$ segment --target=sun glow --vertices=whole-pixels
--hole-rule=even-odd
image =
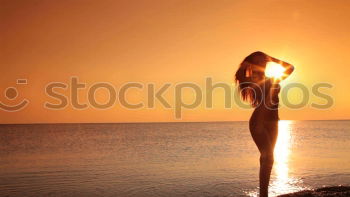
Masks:
[[[265,76],[272,78],[279,79],[281,79],[284,74],[285,68],[281,65],[277,63],[273,62],[268,62],[266,66],[265,72]]]

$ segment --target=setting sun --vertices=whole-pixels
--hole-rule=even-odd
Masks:
[[[268,62],[266,66],[265,74],[267,77],[279,79],[284,75],[285,68],[280,65],[280,64],[273,62]]]

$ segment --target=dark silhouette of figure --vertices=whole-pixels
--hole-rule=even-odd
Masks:
[[[235,75],[236,82],[239,86],[240,93],[243,100],[250,102],[255,109],[249,121],[249,127],[251,135],[260,152],[260,168],[259,175],[260,197],[268,197],[268,189],[270,178],[270,176],[274,160],[274,155],[273,155],[278,133],[278,122],[279,118],[278,113],[278,108],[279,100],[278,96],[280,89],[279,82],[289,76],[293,72],[294,68],[291,64],[281,61],[262,52],[258,51],[246,57],[241,64]],[[267,62],[274,62],[280,64],[285,68],[284,75],[278,79],[265,77],[265,70]]]

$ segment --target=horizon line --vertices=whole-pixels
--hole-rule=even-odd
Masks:
[[[0,126],[5,125],[38,125],[57,124],[152,124],[157,123],[161,124],[172,123],[220,123],[239,122],[247,122],[250,120],[233,120],[231,121],[161,121],[157,122],[153,121],[143,122],[142,121],[138,122],[55,122],[57,123],[53,122],[42,123],[38,122],[30,123],[0,123]],[[306,119],[304,120],[285,120],[288,121],[349,121],[350,119]]]

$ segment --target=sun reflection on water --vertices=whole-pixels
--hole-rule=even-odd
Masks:
[[[293,127],[292,121],[282,120],[279,123],[279,129],[278,136],[274,152],[274,160],[275,160],[269,188],[269,196],[275,196],[292,192],[299,191],[306,188],[302,186],[302,180],[294,177],[290,176],[290,168],[289,164],[290,160],[290,157],[292,153],[291,149],[292,145],[292,130],[293,132],[292,125]],[[254,191],[246,193],[250,196],[258,196],[258,192]]]
[[[289,168],[288,167],[288,162],[291,151],[290,149],[291,145],[291,134],[290,121],[279,121],[279,130],[278,137],[274,152],[275,164],[274,169],[276,173],[277,178],[279,181],[279,183],[282,183],[288,179]]]
[[[277,142],[275,147],[274,156],[275,159],[274,168],[275,177],[270,184],[270,192],[271,196],[283,194],[291,192],[295,192],[304,189],[300,186],[302,182],[301,180],[290,176],[289,174],[290,168],[289,163],[290,161],[292,141],[292,121],[282,120],[284,121],[279,121],[279,130]]]

